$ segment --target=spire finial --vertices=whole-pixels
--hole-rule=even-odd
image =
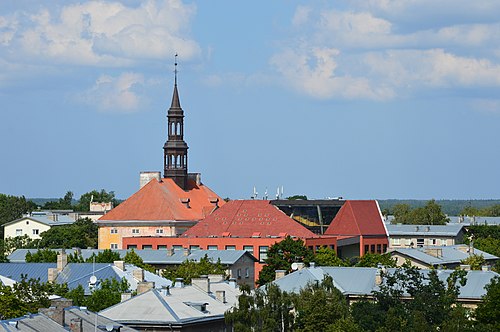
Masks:
[[[176,52],[175,56],[174,65],[175,66],[174,73],[174,84],[177,85],[177,72],[178,74],[177,65],[178,65],[177,60],[178,55]]]

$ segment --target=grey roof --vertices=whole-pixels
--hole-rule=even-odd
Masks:
[[[195,286],[187,286],[170,288],[168,296],[165,292],[154,289],[112,306],[100,312],[103,316],[125,324],[142,324],[146,325],[159,324],[174,324],[178,325],[195,324],[207,321],[218,320],[224,320],[224,313],[232,307],[236,301],[236,294],[239,290],[225,282],[211,284],[211,288],[212,292],[216,290],[225,290],[226,294],[227,304],[218,300],[211,294],[205,292]],[[206,304],[207,311],[203,312],[196,308],[195,303]]]
[[[57,215],[57,221],[55,221],[51,219],[46,215],[38,215],[34,216],[25,216],[4,224],[3,226],[6,226],[20,221],[29,220],[35,221],[52,227],[53,226],[66,225],[75,223],[75,219],[70,217],[71,216],[63,215]]]
[[[41,282],[47,282],[48,278],[48,268],[54,268],[58,265],[55,263],[0,263],[0,275],[4,276],[13,280],[20,281],[23,274],[27,275],[28,279],[32,278],[37,279],[39,278]]]
[[[500,225],[500,217],[491,217],[473,216],[471,217],[467,216],[463,217],[459,216],[450,216],[449,219],[450,219],[450,223],[458,223],[466,225]]]
[[[173,265],[180,264],[186,260],[193,260],[198,261],[206,255],[214,262],[217,262],[220,258],[221,263],[227,265],[231,265],[240,259],[243,255],[247,255],[256,261],[258,260],[246,251],[242,250],[192,250],[189,255],[185,256],[183,250],[174,251],[173,256],[168,256],[167,250],[161,250],[148,249],[138,250],[134,249],[135,252],[143,259],[144,263],[156,265],[157,264],[171,264]],[[8,256],[9,262],[25,262],[25,257],[27,252],[36,253],[37,249],[17,249]],[[81,249],[80,251],[83,259],[87,259],[94,253],[96,254],[103,251],[102,249]],[[119,253],[122,259],[129,250],[124,249],[122,250],[112,250]],[[65,249],[67,254],[72,254],[78,249]],[[60,253],[61,249],[53,249]]]
[[[445,225],[417,225],[395,224],[386,224],[387,229],[389,237],[394,236],[452,236],[454,237],[458,235],[462,229],[464,225],[462,224],[453,224],[449,223]]]
[[[309,283],[321,282],[326,275],[331,276],[335,286],[345,295],[370,295],[379,288],[375,283],[375,278],[378,268],[342,267],[311,267],[296,271],[272,282],[281,288],[281,290],[289,292],[298,292]],[[467,281],[466,285],[460,287],[459,299],[473,299],[477,300],[486,294],[485,286],[490,283],[491,279],[500,275],[492,271],[467,271]],[[436,270],[441,281],[445,281],[455,270]],[[427,275],[431,270],[419,270],[423,275]],[[396,268],[388,268],[387,273],[394,273]]]
[[[417,248],[399,248],[391,250],[391,253],[398,253],[420,261],[429,265],[434,266],[459,263],[470,256],[470,254],[482,255],[487,261],[493,261],[498,260],[498,257],[474,248],[472,253],[469,253],[469,247],[466,245],[453,245],[451,246],[433,246]],[[428,253],[430,251],[434,252],[439,251],[440,255],[437,257]]]
[[[65,328],[46,316],[42,314],[33,314],[13,319],[5,320],[0,320],[0,332],[27,332],[40,331],[63,332],[68,332]]]
[[[98,280],[113,279],[119,281],[124,277],[129,284],[131,290],[136,290],[138,281],[133,276],[133,270],[139,269],[135,265],[125,264],[125,271],[123,271],[111,263],[68,263],[62,271],[57,276],[55,281],[60,284],[67,283],[69,289],[73,289],[81,285],[84,289],[86,295],[91,293],[89,282],[91,276],[95,275]],[[48,269],[57,267],[57,263],[0,263],[0,275],[16,281],[20,281],[23,274],[27,275],[28,278],[40,278],[40,281],[47,282],[48,278]],[[145,281],[154,281],[156,288],[171,286],[172,282],[167,279],[150,272],[144,270],[144,277]]]
[[[108,325],[112,325],[116,327],[120,325],[120,332],[138,331],[125,325],[121,324],[94,312],[88,310],[84,307],[73,306],[73,307],[64,308],[65,312],[65,325],[69,326],[71,319],[78,318],[82,318],[82,326],[84,332],[91,331],[95,330],[96,317],[97,319],[97,323],[98,331],[106,331],[105,327]]]

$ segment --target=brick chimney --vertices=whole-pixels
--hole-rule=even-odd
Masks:
[[[210,281],[207,275],[203,275],[198,278],[192,278],[192,282],[191,280],[192,285],[198,288],[207,293],[210,293]]]
[[[65,313],[64,309],[72,306],[73,304],[72,299],[61,298],[59,299],[55,299],[51,301],[51,306],[48,308],[40,308],[39,313],[43,314],[59,324],[60,325],[64,326],[65,317]]]
[[[227,303],[225,291],[223,290],[217,290],[215,296],[216,294],[216,299],[224,303]]]
[[[118,260],[120,261],[114,261],[114,266],[123,271],[125,271],[125,262],[122,260]]]
[[[68,262],[68,257],[65,251],[65,249],[62,249],[60,253],[57,256],[57,268],[58,272],[61,272],[67,264]]]
[[[144,280],[144,270],[139,268],[132,271],[133,277],[139,282],[143,282]]]
[[[80,318],[72,318],[70,321],[69,327],[71,332],[83,332],[83,328],[82,319]]]
[[[275,280],[277,280],[285,276],[286,274],[286,270],[276,270],[275,273]]]
[[[154,288],[155,287],[155,283],[153,282],[148,282],[142,281],[144,282],[139,282],[137,285],[137,294],[140,294],[148,291]]]

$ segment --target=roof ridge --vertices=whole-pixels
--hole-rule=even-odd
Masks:
[[[350,201],[345,202],[347,203],[352,215],[355,222],[354,222],[358,231],[359,235],[362,235],[357,216],[354,211],[354,210]]]
[[[165,309],[178,321],[182,320],[180,318],[175,312],[172,308],[165,300],[156,289],[151,289],[153,290],[150,290],[158,299]]]

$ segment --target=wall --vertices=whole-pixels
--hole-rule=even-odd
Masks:
[[[177,228],[174,226],[161,226],[157,225],[153,226],[138,226],[128,225],[126,226],[99,226],[98,235],[98,249],[110,249],[112,244],[116,244],[118,249],[127,249],[122,247],[122,238],[127,237],[162,237],[160,236],[170,237],[185,231],[185,227]],[[158,233],[156,232],[161,229],[164,233]],[[116,229],[116,233],[111,232],[112,229]],[[133,233],[133,230],[138,230],[138,233]]]
[[[448,246],[460,243],[455,237],[433,236],[419,235],[418,238],[420,239],[424,238],[424,242],[423,246],[441,246],[445,245]],[[412,235],[410,236],[391,236],[389,242],[390,248],[403,248],[410,247],[410,245],[413,241],[413,247],[417,247],[417,237]],[[399,245],[394,243],[395,239],[399,239],[400,243]]]
[[[22,235],[28,235],[32,239],[41,239],[40,234],[46,230],[50,229],[50,226],[44,224],[27,218],[23,218],[17,222],[4,227],[4,240],[8,237],[16,237],[16,230],[21,228],[22,232],[21,236]],[[33,229],[38,229],[38,234],[33,234]]]

